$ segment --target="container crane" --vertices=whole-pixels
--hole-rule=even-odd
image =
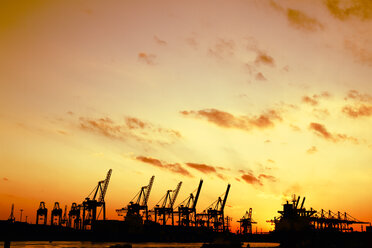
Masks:
[[[54,206],[51,212],[51,223],[49,224],[54,225],[61,225],[62,219],[62,209],[60,207],[59,202],[55,202],[54,205]]]
[[[154,182],[155,176],[151,176],[149,183],[147,186],[142,186],[140,190],[135,196],[129,203],[127,207],[119,209],[116,210],[119,216],[123,216],[124,215],[125,220],[131,220],[136,219],[142,222],[143,222],[143,215],[145,216],[145,220],[148,221],[149,217],[148,210],[148,201],[152,187],[152,186]]]
[[[45,222],[42,224],[46,225],[47,223],[47,215],[48,211],[45,205],[45,202],[40,202],[39,209],[38,207],[36,219],[36,224],[39,224],[39,220],[41,222]]]
[[[177,197],[182,184],[182,182],[179,182],[175,190],[167,190],[167,192],[158,203],[162,201],[163,200],[162,204],[160,205],[157,204],[154,208],[155,219],[155,223],[159,221],[162,225],[166,225],[168,218],[171,217],[172,225],[173,227],[174,223],[174,214],[173,207]]]
[[[202,178],[199,183],[196,193],[195,197],[192,192],[189,194],[191,195],[178,205],[178,214],[179,218],[178,223],[181,226],[190,226],[190,224],[195,224],[196,222],[196,207],[199,197],[203,182]]]
[[[14,204],[12,204],[11,211],[11,213],[8,219],[9,222],[14,223],[15,222],[14,209]]]
[[[92,199],[89,198],[89,196],[86,198],[82,204],[83,212],[83,220],[82,218],[83,229],[91,229],[92,225],[100,216],[101,212],[103,213],[102,220],[106,220],[106,211],[104,198],[106,194],[111,175],[112,171],[111,168],[108,172],[105,180],[99,181],[97,185],[92,192],[93,193],[94,192]],[[101,208],[100,209],[97,215],[97,208]],[[99,195],[98,200],[97,199],[97,195]]]
[[[64,213],[62,218],[61,223],[63,226],[67,226],[68,222],[67,213],[67,205],[65,205]]]
[[[201,213],[197,214],[197,225],[200,226],[205,226],[206,224],[206,227],[211,228],[215,231],[224,231],[228,229],[228,225],[225,223],[225,219],[224,210],[231,185],[229,183],[226,190],[226,191],[222,196],[218,197],[219,198],[206,209]]]
[[[80,210],[81,206],[76,204],[75,202],[73,203],[72,204],[70,210],[68,214],[68,226],[76,229],[80,229],[81,227]]]
[[[252,234],[252,224],[257,224],[257,222],[254,222],[252,218],[252,208],[250,208],[248,212],[247,210],[245,214],[238,222],[240,223],[239,233],[243,235],[248,234]]]

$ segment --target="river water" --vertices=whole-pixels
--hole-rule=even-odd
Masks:
[[[100,243],[94,242],[75,242],[57,241],[53,242],[41,241],[28,241],[24,242],[20,241],[18,242],[11,242],[11,247],[24,248],[22,247],[39,248],[108,248],[111,246],[118,244],[124,244],[119,242],[98,242]],[[131,245],[134,248],[200,248],[202,245],[202,243],[136,243]],[[244,243],[242,247],[246,247],[248,244],[252,247],[268,248],[271,247],[278,247],[279,243]],[[4,243],[0,241],[0,247],[4,247]]]

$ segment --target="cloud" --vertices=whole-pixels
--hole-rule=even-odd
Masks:
[[[267,80],[265,76],[260,72],[256,73],[256,77],[255,75],[256,80],[262,81],[266,81]]]
[[[308,31],[315,31],[323,29],[323,25],[316,19],[309,16],[303,12],[299,10],[288,8],[286,12],[289,23],[294,27],[298,29],[300,29]]]
[[[8,181],[10,180],[6,177],[3,177],[3,181]]]
[[[218,39],[218,40],[213,48],[209,48],[208,51],[208,55],[219,59],[223,59],[230,56],[234,55],[235,43],[233,40]]]
[[[154,65],[155,63],[156,55],[152,54],[149,54],[142,52],[138,54],[138,58],[140,61],[145,63],[149,65]]]
[[[298,194],[302,192],[302,188],[299,183],[295,183],[288,187],[282,194],[283,201],[285,201],[293,199],[294,194]]]
[[[199,45],[199,44],[194,37],[189,37],[191,38],[186,38],[185,40],[188,45],[195,49],[197,49]]]
[[[291,129],[294,131],[301,131],[301,129],[297,126],[293,124],[290,124]]]
[[[372,115],[372,105],[368,105],[363,104],[356,106],[350,106],[350,105],[343,107],[342,112],[346,114],[350,117],[354,118],[363,117],[368,117]]]
[[[261,174],[257,177],[260,179],[265,179],[270,181],[275,182],[277,181],[276,177],[269,175],[265,174]]]
[[[265,128],[273,127],[275,121],[281,121],[282,119],[278,112],[274,110],[270,110],[258,116],[235,116],[227,112],[222,111],[215,109],[203,109],[205,110],[193,111],[181,111],[180,113],[185,116],[193,117],[199,119],[205,119],[210,122],[220,127],[226,128],[241,129],[239,130],[249,131],[254,128],[264,129]]]
[[[321,118],[322,118],[326,117],[330,115],[330,113],[328,109],[322,109],[314,108],[313,111],[316,117]]]
[[[167,45],[167,42],[158,38],[159,37],[155,36],[153,37],[155,41],[158,45],[165,46]]]
[[[256,184],[262,186],[263,186],[262,182],[252,174],[248,173],[250,174],[245,174],[240,177],[247,183],[250,184]]]
[[[334,138],[332,134],[328,132],[324,125],[317,123],[311,123],[310,125],[310,129],[314,130],[316,133],[318,135],[326,139],[330,139],[333,140]]]
[[[226,180],[228,178],[223,175],[219,173],[218,172],[217,177],[218,177],[223,180]]]
[[[204,164],[192,163],[186,163],[186,165],[201,172],[206,174],[211,173],[215,173],[217,169],[212,166]]]
[[[257,178],[252,171],[245,172],[244,170],[239,170],[239,172],[243,174],[241,177],[246,183],[254,185],[263,186],[263,180],[269,181],[272,182],[276,182],[277,180],[277,178],[271,175],[261,173]]]
[[[302,99],[302,102],[309,104],[313,106],[318,105],[318,101],[315,99],[308,96],[304,96]]]
[[[345,49],[349,50],[352,54],[356,60],[358,62],[364,64],[368,66],[372,66],[372,50],[370,44],[372,41],[370,40],[365,40],[364,43],[360,42],[359,43],[359,44],[354,41],[349,40],[345,40],[344,45]]]
[[[359,143],[358,139],[355,138],[347,135],[345,134],[333,134],[328,131],[325,127],[324,125],[317,123],[310,123],[309,128],[309,129],[313,130],[316,135],[330,141],[337,142],[347,140],[353,142],[354,144],[358,144]]]
[[[135,129],[139,128],[144,129],[147,125],[147,124],[140,120],[136,118],[129,117],[127,118],[126,119],[126,123],[129,129]]]
[[[133,117],[124,117],[124,123],[118,123],[114,122],[111,118],[107,117],[97,118],[93,118],[79,117],[80,124],[80,128],[86,131],[89,131],[109,138],[123,141],[127,141],[129,139],[133,139],[140,142],[154,143],[163,144],[168,144],[173,143],[177,140],[182,137],[178,131],[171,129],[163,128],[155,125],[149,122],[146,122]]]
[[[144,163],[150,164],[150,165],[167,170],[172,172],[175,173],[190,177],[192,177],[192,175],[178,163],[170,164],[172,163],[166,163],[154,158],[142,156],[137,156],[135,159]]]
[[[360,93],[356,90],[351,90],[347,93],[347,97],[345,97],[345,100],[351,99],[353,100],[357,100],[363,102],[372,102],[372,96],[368,94],[364,94]]]
[[[299,10],[290,8],[285,8],[280,5],[276,2],[274,1],[270,1],[271,6],[276,10],[280,12],[284,15],[285,15],[288,21],[291,26],[300,30],[309,31],[313,31],[322,30],[324,27],[322,23],[321,23],[316,19],[309,16],[305,13]]]
[[[275,66],[275,63],[273,57],[269,56],[269,55],[262,51],[258,51],[257,58],[256,56],[255,63],[256,65],[260,65],[262,64],[270,66]]]
[[[313,146],[306,151],[308,154],[313,154],[317,152],[318,151],[316,147],[314,146]]]
[[[372,1],[368,0],[326,0],[325,3],[328,9],[332,15],[341,20],[345,20],[353,16],[358,18],[361,20],[367,20],[372,19]]]
[[[226,168],[218,166],[217,165],[216,169],[224,171],[230,171],[231,169],[230,168]]]
[[[351,100],[354,102],[351,104],[346,105],[342,108],[342,112],[352,118],[365,117],[367,117],[372,116],[372,96],[365,94],[359,93],[358,91],[354,90],[350,90],[345,98],[345,100]]]
[[[227,180],[226,176],[218,172],[219,171],[228,171],[231,169],[216,166],[206,165],[208,164],[192,163],[185,163],[188,167],[192,168],[201,172],[205,174],[214,174],[218,177],[223,180]]]
[[[63,130],[57,130],[58,133],[64,135],[69,135],[69,133]]]
[[[330,93],[326,91],[325,91],[320,94],[315,94],[311,96],[303,96],[302,98],[302,102],[309,104],[313,106],[315,106],[319,104],[319,99],[323,98],[327,98],[331,97]]]

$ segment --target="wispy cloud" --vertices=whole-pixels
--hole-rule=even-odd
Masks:
[[[324,27],[322,23],[315,18],[311,17],[307,14],[297,9],[283,7],[276,2],[274,1],[270,1],[271,6],[276,10],[280,12],[284,15],[285,15],[290,25],[295,28],[300,30],[309,31],[313,31],[322,30]]]
[[[259,174],[259,176],[255,176],[253,172],[251,171],[239,170],[240,173],[242,173],[241,178],[246,183],[258,186],[262,186],[264,185],[264,181],[275,182],[277,181],[277,178],[271,175],[267,174],[262,174],[264,173]]]
[[[256,73],[256,77],[255,75],[256,80],[261,81],[266,81],[267,80],[265,76],[264,77],[263,73],[260,72]]]
[[[315,106],[319,104],[319,99],[323,98],[327,98],[331,97],[331,95],[330,93],[325,91],[320,94],[315,94],[311,96],[308,96],[306,95],[302,97],[302,102],[309,104],[313,106]]]
[[[342,112],[353,118],[363,117],[367,117],[372,116],[372,105],[369,105],[361,104],[357,106],[350,106],[350,105],[343,107]]]
[[[350,100],[348,99],[357,100],[363,102],[372,102],[372,96],[368,94],[363,94],[359,92],[356,90],[350,90],[345,98],[345,100]]]
[[[348,39],[344,41],[344,45],[345,49],[351,52],[355,59],[355,61],[368,66],[372,66],[372,49],[370,45],[372,41],[367,39],[362,42],[361,41],[357,42]]]
[[[227,57],[234,55],[235,46],[235,42],[233,40],[219,39],[218,40],[214,46],[208,49],[208,55],[219,59],[223,59]]]
[[[342,108],[342,112],[351,118],[366,117],[372,116],[372,96],[368,94],[362,94],[355,90],[350,90],[345,98],[345,100],[352,100],[352,103],[346,105]]]
[[[3,177],[3,181],[8,181],[10,180],[6,177]]]
[[[198,49],[199,45],[199,43],[195,37],[189,37],[185,39],[186,43],[191,47],[194,49]]]
[[[150,143],[167,144],[173,143],[179,139],[181,135],[178,131],[171,129],[160,127],[153,124],[149,122],[143,121],[137,118],[131,117],[125,117],[123,123],[118,123],[108,117],[94,118],[80,117],[79,120],[81,129],[113,139],[124,141],[128,139],[133,139],[137,141]]]
[[[256,184],[260,186],[263,186],[263,183],[257,178],[252,174],[250,173],[246,174],[245,174],[240,177],[247,183],[250,184]]]
[[[201,172],[206,174],[211,173],[216,173],[216,168],[212,166],[204,164],[192,163],[186,163],[186,165]]]
[[[313,106],[318,105],[318,101],[315,99],[308,96],[303,96],[302,101],[303,102],[309,104]]]
[[[316,19],[309,16],[305,13],[299,10],[288,8],[286,12],[287,18],[290,24],[294,27],[298,29],[300,29],[308,31],[315,31],[320,30],[324,28],[322,24]]]
[[[138,54],[138,57],[139,61],[140,61],[149,65],[155,65],[155,60],[157,56],[153,54],[149,54],[144,52],[142,52]]]
[[[357,138],[352,137],[345,134],[331,133],[327,130],[325,126],[319,123],[313,123],[315,122],[311,123],[310,122],[309,129],[313,130],[316,135],[330,141],[336,142],[343,141],[347,140],[353,142],[354,144],[358,144],[359,142]]]
[[[192,168],[201,172],[205,174],[213,174],[219,178],[223,180],[225,180],[227,179],[226,175],[223,174],[224,173],[226,174],[226,172],[230,170],[230,169],[222,167],[209,165],[205,164],[197,163],[185,163],[188,167]],[[222,170],[224,172],[222,173],[221,172]]]
[[[302,130],[296,125],[292,124],[290,124],[290,128],[294,131],[298,131],[297,132]]]
[[[169,163],[161,161],[158,159],[149,157],[141,156],[137,156],[135,159],[144,163],[149,164],[153,166],[167,170],[174,173],[180,174],[185,176],[192,177],[192,176],[187,170],[183,168],[181,164],[177,163]]]
[[[353,16],[358,18],[362,20],[367,20],[372,19],[372,1],[366,0],[326,0],[325,3],[328,9],[332,15],[341,20],[345,20]]]
[[[278,112],[274,110],[269,110],[262,114],[258,116],[234,116],[233,114],[215,109],[203,109],[205,110],[193,111],[181,111],[180,113],[185,116],[193,117],[199,119],[205,119],[210,122],[218,126],[226,128],[231,128],[249,131],[254,128],[258,128],[262,129],[266,128],[273,127],[276,121],[281,121],[282,119]]]
[[[255,63],[257,65],[262,65],[260,64],[271,66],[275,66],[274,58],[269,55],[266,53],[262,51],[258,51],[257,58],[256,56]]]
[[[306,151],[308,154],[313,154],[317,152],[318,151],[316,147],[314,146],[313,146]]]
[[[278,181],[277,180],[277,178],[271,175],[264,174],[260,174],[258,177],[259,179],[263,179],[268,180],[274,182]]]
[[[155,36],[153,37],[155,42],[159,45],[162,46],[166,46],[167,44],[168,43],[164,40],[159,39],[157,36]]]

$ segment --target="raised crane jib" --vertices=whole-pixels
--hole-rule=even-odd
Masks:
[[[299,208],[298,207],[298,205],[300,201],[300,197],[299,195],[295,205],[295,209]]]
[[[196,208],[196,207],[200,193],[202,187],[203,181],[202,179],[201,179],[198,187],[196,195],[193,202],[192,209],[195,210]]]
[[[152,187],[154,180],[155,176],[152,176],[147,187],[146,188],[146,193],[143,200],[142,206],[146,206],[149,198]]]
[[[228,184],[226,192],[222,203],[220,211],[223,211],[226,203],[230,188],[230,186],[232,185]]]
[[[176,188],[173,193],[172,198],[170,202],[170,208],[173,208],[173,206],[175,202],[180,189],[182,184],[182,182],[179,182]]]
[[[302,203],[300,209],[304,209],[303,208],[306,197],[303,197]]]
[[[110,179],[112,171],[112,169],[110,169],[107,174],[106,178],[103,183],[105,184],[103,185],[101,193],[98,201],[101,202],[105,201],[104,200],[105,195],[107,191],[108,186]]]

